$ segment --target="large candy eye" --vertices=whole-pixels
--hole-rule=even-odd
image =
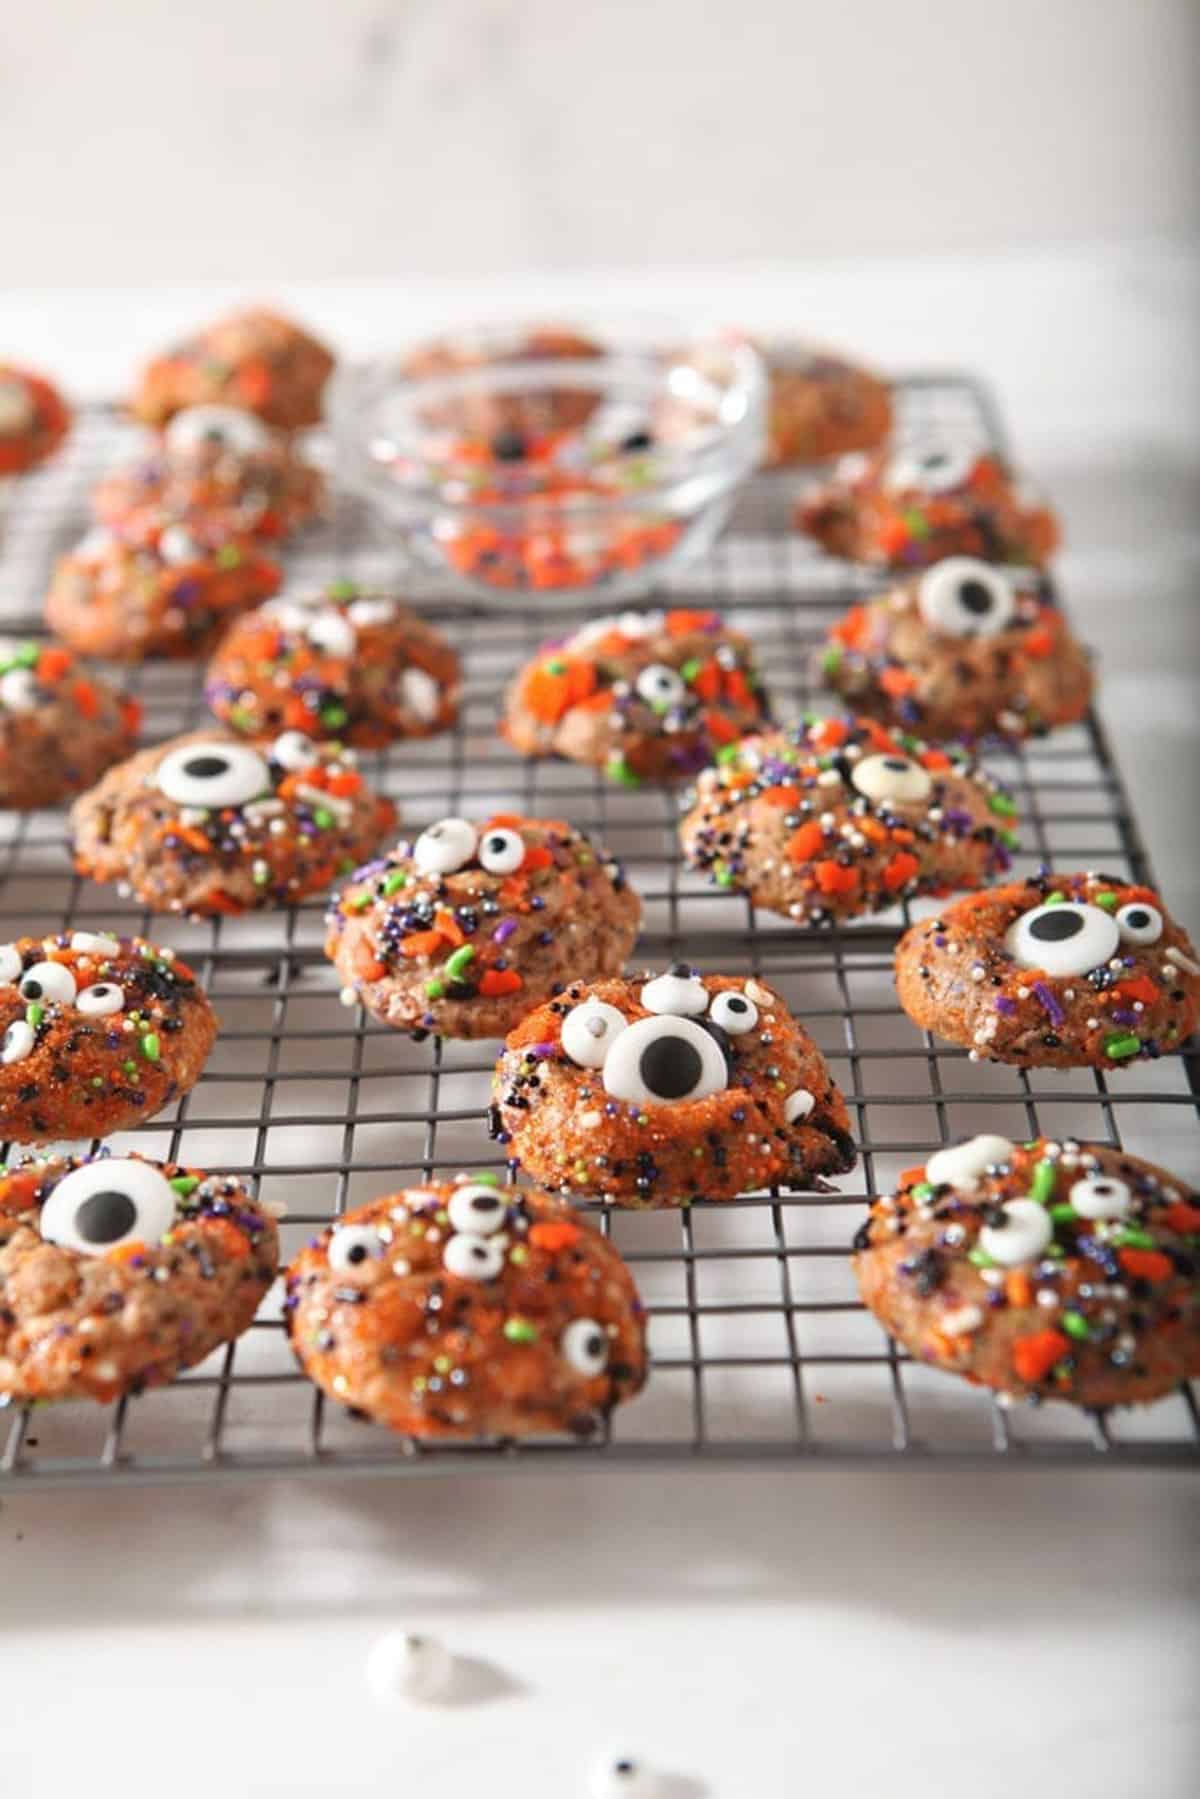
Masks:
[[[0,1061],[6,1066],[23,1060],[31,1053],[36,1041],[34,1030],[25,1019],[16,1019],[7,1027],[0,1050]]]
[[[23,966],[22,958],[13,944],[0,945],[0,984],[12,984],[19,980]]]
[[[83,989],[77,994],[76,1005],[79,1012],[86,1015],[104,1016],[121,1012],[125,1005],[125,996],[120,986],[112,982],[100,982]]]
[[[710,996],[699,976],[685,963],[679,962],[671,965],[667,972],[643,985],[640,995],[641,1002],[650,1012],[679,1016],[700,1016],[707,1010]]]
[[[494,1280],[500,1273],[504,1263],[503,1247],[490,1236],[482,1236],[472,1233],[461,1233],[447,1240],[443,1254],[443,1265],[448,1272],[461,1278],[482,1281]]]
[[[1130,1209],[1133,1197],[1130,1187],[1120,1179],[1105,1175],[1094,1175],[1076,1181],[1070,1189],[1069,1200],[1076,1213],[1085,1218],[1095,1220],[1123,1217]]]
[[[163,530],[158,540],[158,552],[161,560],[170,565],[181,565],[204,560],[205,550],[185,525],[175,523]]]
[[[982,1134],[961,1143],[938,1151],[928,1158],[925,1168],[925,1180],[934,1186],[947,1185],[969,1192],[974,1190],[988,1168],[1008,1163],[1015,1147],[1010,1140],[994,1134]]]
[[[413,854],[416,867],[423,873],[441,874],[452,873],[462,868],[475,857],[477,836],[474,826],[464,819],[457,817],[448,817],[431,826],[417,838]]]
[[[603,1065],[603,1085],[613,1097],[645,1103],[668,1104],[700,1100],[722,1091],[728,1083],[727,1064],[713,1036],[690,1018],[651,1018],[638,1019],[617,1037]]]
[[[756,1004],[740,991],[725,990],[714,996],[708,1014],[710,1020],[731,1035],[739,1035],[751,1031],[758,1023],[759,1016]]]
[[[236,408],[218,405],[204,405],[185,409],[175,415],[165,431],[164,440],[169,452],[185,453],[209,446],[227,449],[239,455],[250,455],[270,447],[270,435],[257,418]]]
[[[1041,905],[1020,916],[1006,933],[1005,947],[1019,966],[1042,970],[1054,976],[1081,975],[1105,963],[1114,956],[1120,941],[1117,926],[1112,917],[1100,908],[1083,902],[1061,902]]]
[[[588,1377],[593,1377],[602,1373],[608,1363],[609,1349],[608,1338],[602,1326],[590,1318],[580,1318],[572,1321],[563,1332],[560,1342],[560,1350],[563,1357],[574,1370]]]
[[[635,682],[637,694],[656,712],[666,712],[681,702],[685,695],[686,689],[684,681],[675,669],[663,664],[651,664],[640,672]]]
[[[1140,945],[1148,945],[1157,942],[1163,932],[1163,920],[1161,912],[1155,907],[1139,900],[1128,904],[1117,910],[1115,917],[1120,936],[1123,941]]]
[[[268,766],[262,755],[248,746],[197,742],[170,750],[158,765],[156,779],[160,791],[175,804],[203,808],[240,806],[269,791],[272,784]]]
[[[524,841],[516,831],[504,828],[485,831],[478,844],[478,860],[486,871],[497,874],[508,874],[519,870],[525,859],[526,851]]]
[[[904,755],[887,753],[866,756],[854,763],[851,772],[852,783],[859,792],[873,801],[920,803],[928,798],[932,790],[932,781],[928,771]]]
[[[357,643],[357,638],[354,626],[342,612],[332,608],[322,608],[311,613],[305,618],[304,631],[309,643],[333,658],[348,659],[354,656]]]
[[[289,770],[296,770],[311,767],[319,761],[319,753],[312,739],[299,730],[288,730],[274,740],[269,753],[272,761]]]
[[[563,1052],[580,1067],[601,1068],[617,1035],[628,1028],[628,1020],[618,1008],[598,999],[590,998],[572,1009],[563,1020],[561,1039]]]
[[[0,702],[9,712],[28,712],[34,710],[38,703],[37,682],[31,668],[20,667],[11,669],[0,678]]]
[[[62,964],[46,961],[35,964],[25,973],[19,984],[19,990],[23,998],[29,1001],[46,1001],[69,1005],[76,999],[77,984],[71,971]]]
[[[328,1261],[331,1268],[337,1271],[348,1271],[372,1260],[377,1260],[383,1257],[385,1246],[379,1233],[373,1226],[361,1224],[347,1224],[335,1228],[328,1247]]]
[[[979,1246],[997,1263],[1003,1266],[1014,1266],[1035,1260],[1051,1243],[1053,1232],[1051,1221],[1045,1208],[1032,1199],[1013,1199],[1000,1207],[1004,1222],[983,1225],[979,1234]]]
[[[974,468],[977,457],[965,451],[934,447],[901,452],[890,460],[885,477],[885,487],[894,492],[914,490],[936,493],[950,492],[967,485]]]
[[[918,606],[924,620],[933,629],[955,636],[988,635],[1002,631],[1011,621],[1017,608],[1012,583],[1002,571],[974,558],[952,557],[935,564],[923,575],[918,588]]]
[[[141,1161],[112,1158],[86,1164],[66,1175],[53,1190],[42,1211],[38,1225],[42,1239],[87,1255],[103,1255],[121,1243],[130,1241],[157,1242],[169,1230],[176,1217],[176,1193],[157,1167]]]
[[[506,1215],[506,1204],[502,1195],[496,1188],[484,1183],[469,1183],[456,1188],[449,1201],[447,1209],[450,1221],[457,1232],[483,1236],[489,1236],[503,1227]]]

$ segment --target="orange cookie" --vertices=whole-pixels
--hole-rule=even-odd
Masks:
[[[204,405],[232,406],[254,413],[266,423],[288,431],[320,423],[323,391],[335,359],[325,346],[292,321],[263,308],[247,308],[222,318],[152,360],[144,369],[129,403],[133,413],[149,425],[161,426],[183,409]]]
[[[29,471],[53,455],[67,436],[71,423],[71,414],[64,400],[50,382],[35,373],[0,361],[0,479]]]

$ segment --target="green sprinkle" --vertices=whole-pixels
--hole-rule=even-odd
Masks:
[[[911,510],[903,514],[903,518],[911,536],[918,539],[927,538],[930,534],[930,528],[923,514],[915,510]]]
[[[537,1326],[530,1321],[520,1317],[513,1317],[506,1320],[503,1326],[503,1335],[508,1341],[518,1343],[529,1343],[535,1341],[539,1334]]]
[[[998,828],[997,835],[1002,843],[1009,849],[1014,851],[1020,848],[1020,839],[1016,832]]]
[[[641,779],[630,767],[623,755],[617,755],[609,759],[606,769],[609,778],[628,788],[638,788],[641,784]]]
[[[968,1259],[974,1266],[982,1268],[990,1268],[996,1265],[995,1260],[983,1248],[977,1247],[968,1252]]]
[[[176,1193],[185,1197],[193,1192],[200,1185],[198,1177],[190,1175],[181,1175],[170,1179],[169,1184]]]
[[[1017,815],[1017,807],[1015,803],[1006,793],[996,792],[989,797],[989,809],[993,814],[1004,817],[1013,817]]]
[[[394,870],[384,878],[382,889],[383,897],[389,897],[407,885],[408,877],[403,870]]]
[[[1030,1187],[1030,1197],[1043,1206],[1047,1205],[1053,1197],[1056,1185],[1057,1167],[1053,1161],[1042,1160],[1035,1167]]]
[[[1128,1226],[1116,1235],[1114,1240],[1119,1247],[1153,1249],[1157,1247],[1156,1239],[1148,1232]]]
[[[436,1372],[443,1374],[448,1373],[452,1365],[451,1360],[448,1356],[440,1355],[434,1358],[433,1366]]]
[[[332,828],[335,822],[334,815],[327,809],[323,807],[317,807],[313,813],[314,821],[318,827],[324,830]]]
[[[136,1062],[130,1058],[126,1058],[121,1065],[122,1069],[126,1074],[131,1075],[136,1072]]]
[[[28,1005],[26,1011],[26,1021],[34,1030],[41,1024],[45,1014],[45,1008],[43,1004],[35,1001]]]
[[[1075,1222],[1078,1216],[1073,1206],[1068,1203],[1060,1203],[1049,1208],[1049,1215],[1055,1224],[1070,1224]]]
[[[468,943],[454,950],[444,963],[444,972],[450,979],[455,980],[464,972],[470,962],[474,959],[475,953],[474,947]]]
[[[517,1244],[510,1250],[508,1259],[512,1264],[520,1266],[524,1264],[528,1259],[528,1250],[523,1244]]]
[[[13,658],[14,663],[18,666],[33,667],[39,659],[40,649],[38,644],[30,642],[22,644],[16,651]]]
[[[346,579],[339,579],[330,583],[327,589],[328,597],[334,600],[353,600],[357,595],[359,590],[356,582]]]
[[[935,1190],[932,1184],[925,1182],[919,1182],[911,1190],[912,1197],[919,1200],[923,1200],[932,1196]]]
[[[1067,1311],[1062,1314],[1060,1322],[1062,1329],[1072,1338],[1082,1341],[1090,1337],[1090,1328],[1083,1316],[1076,1312]]]
[[[1053,892],[1048,895],[1043,903],[1047,906],[1059,905],[1066,903],[1066,896],[1059,892]]]
[[[242,563],[242,552],[234,545],[224,545],[217,552],[215,560],[219,568],[229,570],[237,568]]]
[[[425,981],[425,995],[433,1000],[444,996],[445,990],[444,982],[435,977]]]
[[[679,670],[682,679],[687,683],[691,683],[700,671],[703,665],[699,659],[694,658],[687,661]]]
[[[471,1178],[473,1182],[498,1188],[501,1184],[500,1176],[494,1171],[487,1171],[483,1172],[472,1173]]]
[[[355,913],[360,913],[364,911],[370,906],[373,896],[369,889],[354,896],[345,902],[345,910]]]
[[[1138,1055],[1142,1047],[1140,1038],[1132,1033],[1114,1033],[1107,1035],[1104,1042],[1105,1054],[1111,1060],[1121,1061]]]
[[[90,1085],[94,1088],[101,1088],[104,1084],[104,1077],[99,1075],[91,1077]]]
[[[1119,896],[1112,892],[1103,892],[1094,896],[1093,903],[1108,911],[1116,911]]]
[[[843,656],[841,648],[837,646],[831,646],[824,651],[821,660],[821,669],[824,674],[829,675],[836,673],[840,666]]]
[[[726,764],[736,761],[740,754],[741,745],[735,742],[722,746],[717,750],[715,759],[718,764]]]
[[[553,658],[545,664],[546,672],[555,675],[560,675],[567,672],[567,664],[562,658]]]
[[[229,718],[234,727],[240,731],[248,733],[253,731],[255,721],[253,713],[247,707],[236,705],[230,708]]]
[[[338,729],[346,723],[349,715],[345,708],[337,704],[324,706],[319,715],[322,724],[332,729]]]
[[[150,1062],[157,1062],[160,1058],[161,1050],[160,1039],[157,1033],[147,1032],[141,1037],[140,1044],[143,1056]]]
[[[714,871],[714,879],[716,884],[725,888],[731,888],[734,884],[734,876],[731,870],[725,868]]]

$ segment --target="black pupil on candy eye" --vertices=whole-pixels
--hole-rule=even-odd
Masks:
[[[1084,921],[1078,914],[1063,908],[1054,908],[1035,919],[1030,925],[1030,935],[1039,941],[1046,942],[1063,941],[1079,933],[1084,927]]]
[[[478,1196],[470,1202],[471,1210],[477,1213],[487,1215],[499,1209],[499,1200],[493,1197]]]
[[[643,1082],[649,1091],[665,1099],[676,1099],[684,1096],[695,1087],[701,1075],[703,1064],[698,1050],[690,1043],[678,1037],[666,1036],[651,1043],[643,1050],[640,1060],[640,1071]]]
[[[497,836],[488,839],[488,847],[491,853],[496,854],[502,854],[508,847],[506,839],[502,837]]]
[[[603,1338],[597,1333],[592,1333],[587,1339],[584,1347],[586,1355],[590,1358],[597,1358],[601,1355],[604,1345]]]
[[[347,1252],[347,1261],[352,1264],[358,1264],[367,1259],[369,1252],[366,1246],[361,1243],[351,1245]]]
[[[884,757],[884,766],[890,770],[897,772],[907,772],[909,765],[908,761],[904,758],[892,757]]]
[[[1133,908],[1126,915],[1126,922],[1135,929],[1140,929],[1149,925],[1151,921],[1149,913],[1143,909]]]
[[[749,1010],[745,1000],[737,997],[732,997],[726,1000],[727,1009],[735,1014],[744,1014]]]
[[[974,579],[962,584],[959,589],[959,599],[965,610],[977,616],[983,616],[991,611],[993,604],[993,596],[984,584]]]
[[[21,983],[21,991],[26,998],[37,999],[43,996],[44,989],[40,980],[33,978],[28,978]]]
[[[199,756],[188,760],[184,765],[184,771],[188,776],[199,779],[212,779],[224,774],[228,767],[226,759],[218,756]]]
[[[114,1242],[128,1233],[136,1223],[136,1207],[127,1194],[114,1190],[105,1190],[91,1195],[81,1203],[75,1215],[75,1225],[79,1236],[89,1243]]]

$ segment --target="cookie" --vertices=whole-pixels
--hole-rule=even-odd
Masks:
[[[71,424],[71,414],[63,398],[49,381],[33,372],[0,361],[0,479],[28,472],[52,456],[66,438]]]
[[[136,536],[128,537],[98,526],[55,565],[44,613],[50,629],[79,652],[117,661],[190,658],[207,652],[233,616],[266,598],[280,587],[280,570],[249,536],[230,535],[219,519],[196,515],[184,521],[163,516],[139,520]]]
[[[98,521],[117,531],[144,534],[146,524],[163,515],[210,515],[220,520],[229,534],[246,534],[265,541],[282,539],[318,515],[324,501],[324,481],[320,471],[297,454],[287,436],[272,431],[250,412],[222,405],[204,405],[175,414],[154,449],[102,479],[92,490],[91,504]]]
[[[0,1394],[25,1403],[84,1398],[104,1403],[165,1384],[247,1329],[276,1272],[278,1248],[275,1222],[237,1179],[140,1157],[101,1154],[95,1158],[47,1157],[12,1166],[0,1173]]]
[[[396,821],[395,806],[373,794],[353,763],[353,751],[313,743],[298,733],[285,733],[271,745],[253,746],[213,727],[158,744],[110,770],[71,810],[76,871],[99,881],[116,881],[152,911],[207,916],[294,904],[360,864]]]
[[[684,1206],[697,1199],[724,1200],[776,1183],[811,1187],[820,1175],[847,1172],[856,1161],[845,1104],[815,1045],[773,991],[757,978],[700,975],[683,962],[656,977],[573,982],[558,998],[537,1008],[508,1036],[494,1076],[490,1130],[518,1166],[546,1187],[579,1195],[598,1194],[630,1207]]]
[[[852,607],[832,629],[822,665],[826,682],[859,712],[934,740],[993,736],[1017,741],[1084,718],[1094,685],[1088,657],[1036,578],[1014,573],[970,557],[950,557],[874,599]]]
[[[997,454],[921,446],[850,459],[831,482],[798,504],[796,524],[831,554],[854,561],[883,566],[926,567],[952,556],[971,556],[988,562],[1043,566],[1059,544],[1056,516],[1024,487]]]
[[[58,645],[0,638],[0,806],[25,811],[55,805],[89,787],[106,768],[134,750],[142,716],[137,700],[120,696],[77,661],[70,651]]]
[[[897,1194],[877,1199],[855,1241],[854,1268],[866,1305],[914,1358],[1010,1396],[1068,1400],[1091,1409],[1152,1400],[1200,1373],[1200,1208],[1192,1191],[1164,1170],[1111,1146],[1039,1139],[1020,1145],[986,1135],[940,1151],[902,1176]]]
[[[400,1433],[421,1438],[530,1435],[566,1432],[581,1438],[593,1435],[615,1406],[641,1389],[646,1370],[643,1310],[631,1277],[618,1252],[599,1232],[544,1196],[495,1184],[495,1177],[461,1175],[454,1181],[424,1183],[375,1200],[338,1219],[302,1250],[286,1272],[284,1314],[293,1350],[307,1375],[329,1396]]]
[[[379,746],[398,739],[427,736],[454,726],[460,695],[460,660],[444,636],[389,594],[341,579],[314,593],[289,593],[235,620],[220,642],[206,677],[205,698],[215,715],[234,730],[250,736],[272,736],[285,729],[299,730],[315,738],[333,738],[358,746]]]
[[[747,638],[728,628],[717,612],[675,609],[667,612],[626,613],[593,621],[568,637],[546,644],[521,672],[506,697],[503,731],[516,749],[529,756],[558,756],[602,768],[611,779],[631,788],[648,781],[671,783],[689,779],[730,743],[768,720],[768,704]]]
[[[1010,866],[1015,806],[1007,794],[964,750],[933,748],[910,736],[892,736],[873,720],[848,717],[808,720],[789,729],[746,739],[714,768],[702,773],[679,828],[685,859],[719,885],[745,893],[754,904],[809,925],[878,912],[912,896],[976,887]]]
[[[0,946],[0,1138],[23,1142],[87,1139],[130,1128],[154,1116],[195,1084],[216,1037],[217,1021],[209,1001],[186,963],[141,939],[74,931],[44,938],[27,937]]]
[[[762,348],[768,371],[768,440],[765,463],[769,467],[805,465],[849,453],[871,451],[888,439],[894,418],[889,385],[872,373],[848,361],[794,341],[776,340]]]
[[[1185,932],[1171,919],[1154,890],[1099,873],[1067,875],[1041,871],[1036,877],[955,901],[938,915],[910,927],[896,948],[896,986],[903,1008],[919,1027],[971,1050],[971,1057],[1026,1067],[1094,1067],[1108,1070],[1178,1049],[1194,1029],[1200,1004],[1200,964]]]
[[[314,425],[321,421],[323,392],[335,360],[329,349],[290,320],[261,308],[248,308],[222,318],[148,362],[129,401],[132,414],[151,426],[162,426],[178,412],[201,405],[231,406],[253,413],[268,424],[289,431]]]
[[[529,1011],[581,975],[591,977],[619,972],[636,938],[642,908],[618,864],[605,858],[585,836],[561,820],[530,819],[506,814],[476,823],[448,817],[359,871],[331,903],[325,948],[345,984],[342,997],[347,1004],[363,1003],[372,1014],[396,1029],[464,1038],[503,1037]]]
[[[420,416],[423,425],[490,440],[500,460],[511,460],[516,439],[575,428],[585,423],[601,401],[598,392],[568,385],[539,387],[516,392],[509,386],[491,390],[484,379],[475,384],[465,382],[446,395],[421,401]],[[605,355],[602,345],[570,328],[555,325],[539,325],[505,332],[488,330],[460,333],[416,346],[402,359],[402,373],[411,382],[450,380],[525,361],[592,361]]]

